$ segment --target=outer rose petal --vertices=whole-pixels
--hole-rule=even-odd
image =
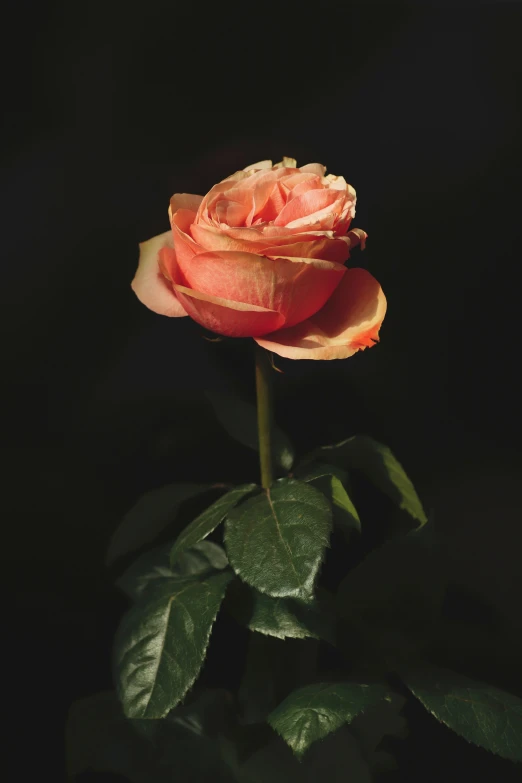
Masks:
[[[322,308],[339,284],[347,269],[340,264],[319,259],[287,258],[278,257],[273,259],[249,253],[220,251],[216,252],[205,252],[194,256],[186,265],[177,256],[177,265],[181,276],[176,281],[198,293],[233,301],[246,303],[283,314],[284,320],[281,326],[291,326],[308,318]]]
[[[195,321],[211,331],[230,337],[254,337],[264,334],[283,325],[285,319],[280,313],[267,309],[207,295],[177,284],[173,284],[175,289],[187,312]]]
[[[174,317],[186,316],[187,313],[178,299],[171,286],[161,272],[158,263],[158,259],[161,249],[172,245],[172,235],[169,231],[140,244],[140,250],[139,265],[131,286],[140,301],[151,310],[159,314]]]
[[[380,285],[370,273],[362,268],[348,269],[339,286],[323,308],[311,318],[291,328],[281,330],[255,340],[259,345],[281,356],[294,359],[305,359],[324,360],[348,358],[358,351],[372,346],[379,338],[379,330],[386,312],[386,300]]]
[[[168,272],[171,283],[186,311],[195,321],[211,331],[231,337],[255,337],[280,328],[284,325],[284,316],[279,312],[253,304],[248,304],[222,297],[208,294],[192,289],[176,259],[176,252],[170,246],[163,246],[160,252],[160,266]]]

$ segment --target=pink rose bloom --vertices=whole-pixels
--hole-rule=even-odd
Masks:
[[[157,313],[175,317],[188,315],[210,331],[231,337],[252,337],[261,346],[284,357],[296,359],[325,359],[346,358],[378,341],[379,329],[386,313],[386,300],[378,282],[365,269],[345,267],[352,248],[365,242],[367,234],[360,229],[350,229],[356,202],[355,190],[341,176],[325,175],[325,166],[314,162],[298,168],[294,159],[288,158],[273,166],[271,161],[262,161],[237,172],[213,187],[206,195],[174,194],[169,207],[171,230],[140,244],[139,267],[131,286],[142,303]]]

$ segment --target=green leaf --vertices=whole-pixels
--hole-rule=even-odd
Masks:
[[[320,463],[312,463],[307,465],[300,471],[296,471],[297,478],[318,488],[329,500],[333,508],[333,520],[348,536],[355,531],[361,533],[361,522],[357,511],[344,486],[348,481],[348,474],[337,466]]]
[[[224,394],[207,392],[207,397],[212,405],[217,418],[225,430],[236,440],[249,448],[259,451],[258,439],[257,414],[255,406]],[[291,469],[294,459],[294,449],[288,437],[279,427],[273,425],[272,432],[272,452],[274,460],[279,467],[286,471]]]
[[[214,570],[221,570],[227,567],[228,560],[222,547],[213,542],[204,540],[182,553],[179,559],[172,568],[170,564],[170,552],[173,545],[173,541],[144,553],[120,576],[116,583],[120,590],[133,600],[138,599],[145,590],[159,580],[170,577],[181,577],[198,576]]]
[[[272,598],[238,581],[231,584],[227,597],[225,606],[236,619],[252,631],[280,639],[289,638],[303,639],[308,638],[324,639],[333,643],[334,633],[331,609],[326,601],[315,601],[311,604],[305,604],[294,599],[284,598]]]
[[[411,481],[398,461],[388,447],[366,436],[354,436],[335,445],[321,447],[314,454],[327,460],[338,462],[344,467],[360,470],[381,491],[385,494],[414,521],[416,527],[421,527],[427,522],[427,518],[419,498]]]
[[[268,722],[292,749],[296,756],[300,758],[315,741],[322,739],[346,723],[350,723],[355,717],[369,707],[385,698],[387,691],[385,687],[380,685],[365,685],[358,683],[340,682],[342,683],[319,683],[300,688],[292,693],[269,715]]]
[[[171,564],[175,563],[182,553],[204,539],[219,526],[228,512],[232,509],[245,497],[256,489],[256,484],[246,484],[234,488],[225,494],[193,520],[182,532],[178,537],[171,551],[170,560]]]
[[[232,573],[226,571],[199,579],[166,578],[147,590],[142,599],[124,617],[116,638],[115,655],[118,689],[126,716],[130,718],[162,718],[181,701],[198,676],[207,650],[211,630]]]
[[[522,762],[522,700],[516,696],[486,684],[478,682],[446,669],[428,668],[407,672],[402,678],[409,689],[434,717],[471,743],[512,761]]]
[[[229,560],[235,572],[247,583],[261,592],[274,597],[291,597],[309,601],[312,596],[314,583],[330,536],[332,512],[327,500],[321,492],[308,484],[292,479],[281,479],[269,490],[244,502],[241,506],[228,514],[225,526],[225,544]]]
[[[110,564],[120,557],[136,550],[153,540],[170,524],[174,521],[183,502],[198,495],[210,490],[212,486],[199,484],[172,484],[151,491],[144,494],[125,516],[111,538],[106,557],[106,563]]]
[[[318,462],[312,459],[305,459],[295,468],[293,475],[300,480],[308,482],[314,481],[318,478],[332,475],[337,477],[343,484],[348,484],[349,480],[349,475],[347,471],[337,465],[329,464],[322,462]]]

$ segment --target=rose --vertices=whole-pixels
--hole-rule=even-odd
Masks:
[[[375,343],[386,311],[386,301],[380,285],[366,270],[344,266],[352,248],[360,244],[363,249],[367,234],[359,229],[348,230],[355,212],[356,192],[341,176],[325,175],[325,166],[314,163],[298,168],[294,159],[286,158],[272,167],[272,161],[262,161],[232,175],[213,187],[204,197],[177,193],[171,199],[169,211],[171,230],[141,244],[139,265],[132,286],[140,301],[155,312],[170,316],[189,316],[212,332],[233,337],[252,337],[262,346],[282,356],[291,358],[324,359],[345,358]]]

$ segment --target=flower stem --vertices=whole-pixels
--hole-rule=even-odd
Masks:
[[[267,351],[256,344],[256,383],[257,405],[257,416],[260,460],[261,476],[261,486],[267,490],[271,485],[273,480],[272,467],[272,449],[271,440],[272,418],[271,391],[270,378],[271,368]]]

